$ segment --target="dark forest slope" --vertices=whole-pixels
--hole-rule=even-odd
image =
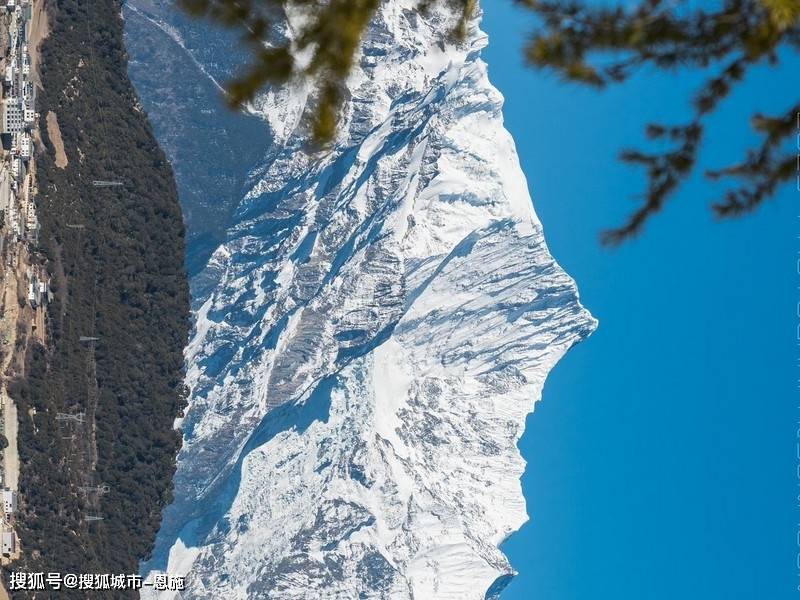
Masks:
[[[11,387],[19,406],[20,486],[20,534],[24,557],[11,570],[111,573],[136,573],[139,560],[148,554],[160,521],[161,510],[169,500],[175,456],[181,438],[171,427],[182,406],[183,348],[188,336],[188,290],[184,265],[184,228],[171,169],[155,140],[128,78],[118,0],[47,0],[51,32],[42,47],[42,85],[37,102],[44,148],[39,148],[38,169],[41,253],[48,259],[56,295],[48,313],[48,347],[33,346],[28,353],[27,375]],[[68,159],[67,168],[57,168],[44,120],[49,111],[56,113]],[[84,423],[56,421],[56,413],[86,414]],[[121,591],[89,592],[88,597],[127,598]],[[94,187],[92,180],[121,181],[122,186]],[[86,598],[87,592],[60,592],[58,598]],[[109,485],[109,492],[81,491],[79,487]],[[80,336],[99,337],[98,342],[80,342]],[[86,516],[103,516],[103,521],[86,521]]]

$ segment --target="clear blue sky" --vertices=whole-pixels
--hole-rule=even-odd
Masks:
[[[503,595],[504,600],[780,600],[800,597],[795,559],[795,494],[796,350],[794,344],[798,277],[794,269],[800,231],[800,194],[792,184],[756,214],[734,222],[715,222],[708,203],[720,189],[696,177],[647,228],[642,237],[617,250],[602,249],[596,240],[601,229],[618,224],[635,205],[631,196],[643,188],[642,174],[616,160],[619,149],[642,142],[645,122],[679,123],[688,116],[688,95],[699,80],[696,76],[646,74],[620,88],[598,93],[559,83],[554,77],[522,67],[521,48],[527,21],[510,0],[486,1],[484,27],[491,36],[486,54],[492,82],[506,95],[505,121],[513,134],[553,254],[579,284],[585,305],[601,320],[597,333],[567,356],[552,374],[520,446],[529,464],[523,483],[532,520],[504,546],[519,575]],[[783,113],[798,96],[800,64],[796,59],[778,72],[756,71],[713,120],[703,154],[704,166],[720,166],[741,157],[746,143],[754,140],[747,123],[752,108]]]

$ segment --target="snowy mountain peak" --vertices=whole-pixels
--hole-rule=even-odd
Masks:
[[[264,120],[272,137],[231,214],[224,239],[194,282],[196,329],[187,351],[191,395],[176,479],[175,501],[166,512],[156,551],[143,570],[187,574],[185,599],[477,599],[497,597],[514,571],[497,546],[527,519],[520,481],[524,464],[516,445],[547,375],[562,354],[592,331],[596,323],[579,302],[576,286],[548,253],[510,135],[502,126],[502,96],[490,85],[480,53],[487,39],[475,26],[463,48],[441,42],[448,16],[442,9],[420,17],[411,0],[384,1],[364,43],[360,64],[348,82],[349,102],[340,136],[331,152],[322,157],[306,154],[301,118],[309,97],[302,87],[264,94],[250,109]],[[188,24],[149,2],[131,0],[141,27],[157,27],[178,44]],[[180,43],[207,76],[214,71],[208,54]]]

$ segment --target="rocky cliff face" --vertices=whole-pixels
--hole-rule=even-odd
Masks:
[[[191,391],[173,505],[167,510],[154,557],[144,568],[188,575],[184,598],[354,599],[359,598],[474,599],[497,596],[514,571],[497,546],[527,519],[520,481],[524,464],[516,445],[549,370],[572,345],[589,334],[596,323],[579,302],[575,284],[549,255],[509,133],[503,128],[501,95],[491,85],[479,53],[487,40],[475,25],[464,48],[441,43],[446,15],[435,11],[422,19],[411,0],[385,2],[365,41],[359,67],[350,79],[348,113],[333,150],[322,157],[306,154],[300,118],[308,97],[304,88],[267,93],[251,108],[271,137],[257,162],[240,164],[241,195],[225,207],[224,234],[193,281],[196,328],[186,353]],[[194,43],[196,31],[168,8],[143,0],[131,0],[127,14],[129,47],[134,58],[148,35],[196,66],[196,76],[210,82],[225,73],[223,42]],[[172,83],[156,83],[134,67],[131,73],[159,134],[166,137],[177,125],[159,118],[159,105],[148,102]]]

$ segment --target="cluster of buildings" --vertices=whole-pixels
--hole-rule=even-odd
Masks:
[[[8,249],[9,268],[17,261],[16,243],[37,242],[39,227],[35,202],[36,189],[34,155],[34,132],[36,125],[36,90],[32,77],[31,55],[29,45],[32,23],[32,0],[0,0],[0,73],[2,80],[0,99],[0,140],[3,144],[0,156],[0,218],[4,247]],[[0,554],[6,557],[13,556],[19,551],[14,522],[17,505],[17,492],[6,485],[0,492],[2,507],[0,514]],[[27,300],[35,309],[48,299],[49,282],[45,272],[38,267],[29,267],[24,274],[27,278],[28,292]],[[0,416],[0,423],[5,424],[5,409]]]
[[[8,0],[6,5],[7,33],[3,64],[2,97],[0,104],[0,136],[3,146],[4,154],[0,176],[0,207],[4,212],[4,224],[7,231],[19,238],[35,241],[38,235],[38,222],[34,200],[35,186],[33,166],[34,145],[33,132],[36,122],[36,89],[31,76],[31,58],[28,44],[31,28],[32,0]]]
[[[0,208],[3,212],[2,224],[6,234],[16,240],[37,242],[39,226],[34,198],[36,191],[34,161],[34,140],[33,132],[36,125],[36,88],[32,80],[31,59],[29,46],[32,18],[32,0],[7,0],[3,17],[6,21],[4,56],[2,63],[2,98],[0,102],[0,140],[2,140],[3,154],[0,164]],[[49,279],[42,269],[27,269],[28,292],[27,299],[33,308],[37,308],[49,299]]]

